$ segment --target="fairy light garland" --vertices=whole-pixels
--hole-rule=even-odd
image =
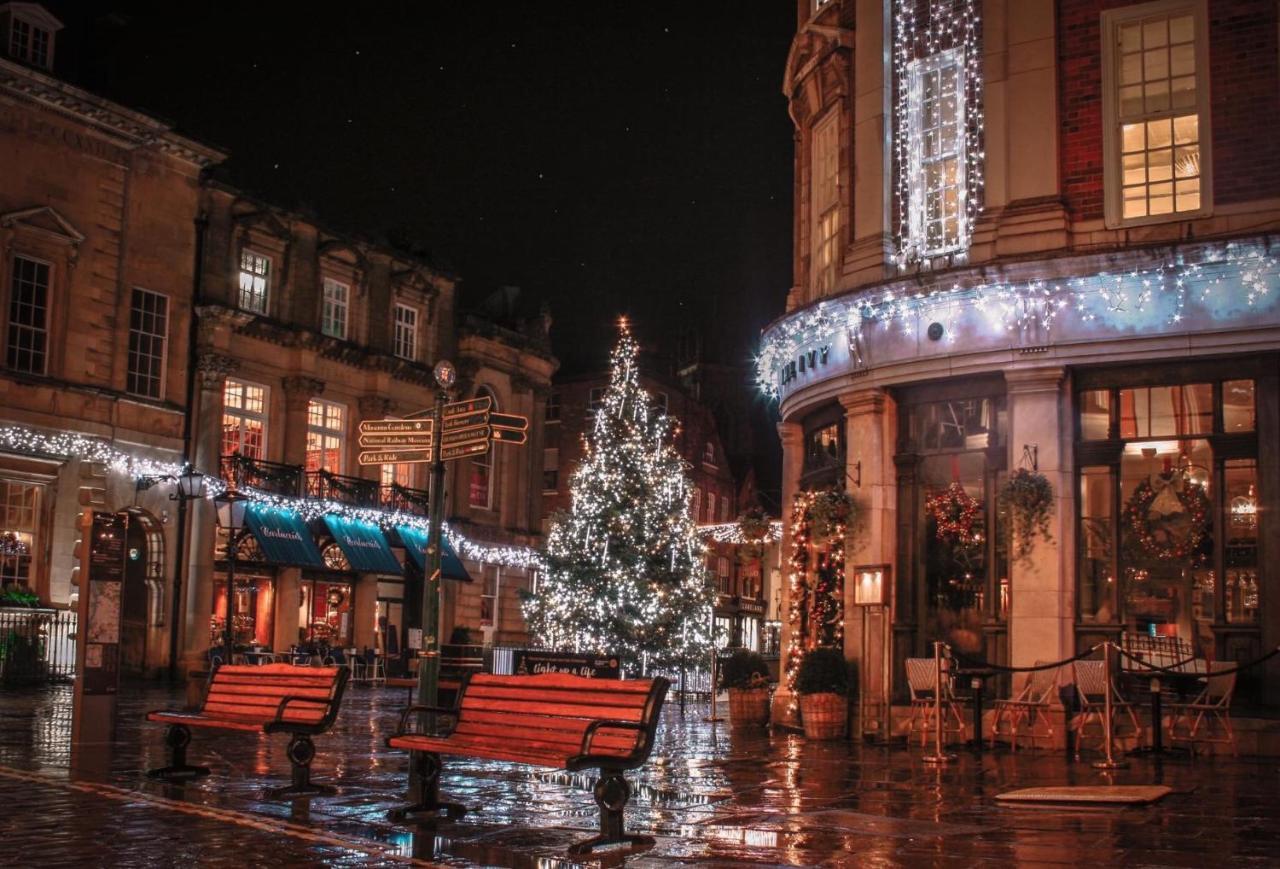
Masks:
[[[0,451],[62,459],[74,459],[101,465],[112,472],[136,480],[147,478],[177,479],[186,469],[181,463],[144,458],[118,449],[101,439],[74,433],[48,433],[17,426],[0,427]],[[426,532],[429,527],[428,519],[413,513],[357,507],[332,501],[284,496],[244,487],[241,491],[255,503],[296,512],[308,521],[334,515],[375,525],[388,530],[398,526],[409,526]],[[478,562],[532,570],[541,569],[542,557],[538,551],[526,547],[489,545],[476,542],[446,527],[445,532],[461,556]],[[212,499],[227,489],[222,479],[206,476],[206,497]]]
[[[814,546],[812,510],[819,500],[830,497],[831,493],[822,491],[807,491],[796,494],[791,518],[792,536],[792,551],[789,560],[789,596],[788,617],[790,629],[784,678],[787,691],[790,696],[789,712],[794,715],[799,709],[795,685],[801,663],[809,651],[817,645],[811,628],[814,624],[832,626],[831,645],[843,649],[842,591],[845,579],[845,550],[847,542],[847,516],[838,516],[831,521],[830,543],[825,552],[818,552],[813,585],[807,581],[811,566],[810,549]]]
[[[1120,329],[1153,321],[1177,328],[1188,319],[1187,305],[1192,301],[1216,310],[1256,309],[1271,298],[1280,278],[1280,260],[1258,244],[1233,243],[1213,251],[1205,250],[1203,259],[1058,279],[1034,279],[1023,282],[959,283],[923,290],[915,286],[870,291],[821,302],[776,324],[766,334],[756,358],[757,388],[770,397],[779,397],[785,374],[804,350],[829,345],[843,338],[852,363],[862,368],[867,334],[876,329],[914,345],[921,322],[943,322],[948,341],[955,341],[957,320],[974,310],[995,334],[1035,335],[1038,344],[1047,344],[1058,324],[1073,318],[1077,324],[1104,323]]]
[[[739,522],[708,524],[698,526],[698,532],[704,537],[715,543],[736,545],[769,544],[778,542],[782,537],[783,523],[779,520],[773,520],[768,523],[768,531],[762,536],[750,537],[745,534]]]

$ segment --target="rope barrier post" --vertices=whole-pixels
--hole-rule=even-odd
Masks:
[[[937,640],[934,644],[935,670],[935,684],[934,688],[935,700],[935,742],[933,754],[923,757],[924,763],[941,766],[951,763],[956,759],[956,755],[945,753],[943,749],[942,737],[943,725],[943,659],[942,654],[945,643]]]
[[[1112,661],[1112,643],[1107,641],[1103,643],[1104,659],[1104,697],[1105,759],[1091,764],[1095,769],[1110,770],[1125,768],[1129,765],[1127,761],[1116,761],[1113,752],[1113,704],[1112,700],[1113,684]]]

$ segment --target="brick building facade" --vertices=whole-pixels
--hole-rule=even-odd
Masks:
[[[225,544],[209,502],[175,502],[171,475],[188,458],[198,470],[296,504],[424,515],[427,480],[421,465],[359,467],[359,420],[416,412],[432,404],[431,367],[446,356],[458,365],[460,395],[489,395],[497,410],[531,417],[528,447],[501,446],[449,465],[446,509],[461,563],[473,582],[445,582],[442,628],[469,627],[477,641],[519,643],[525,635],[516,595],[532,581],[520,555],[539,539],[542,410],[556,366],[544,321],[498,324],[457,314],[456,279],[416,255],[332,232],[313,217],[288,212],[211,180],[207,171],[228,156],[177,133],[164,123],[57,79],[53,66],[59,22],[36,4],[0,4],[0,164],[11,169],[0,176],[0,307],[5,354],[0,363],[0,586],[33,592],[44,606],[66,607],[76,596],[77,514],[86,509],[128,513],[130,530],[122,628],[122,665],[126,673],[151,674],[172,663],[198,665],[227,616]],[[395,561],[357,571],[322,510],[302,517],[318,559],[280,563],[265,546],[246,543],[232,613],[238,642],[280,648],[315,638],[341,646],[401,648],[420,608],[413,596],[418,575],[407,537],[371,527]]]
[[[762,387],[781,399],[784,504],[804,489],[835,486],[851,494],[861,519],[844,544],[847,567],[883,566],[888,576],[883,602],[859,607],[852,581],[841,592],[845,651],[860,663],[864,731],[891,726],[890,707],[906,698],[904,662],[943,640],[964,654],[1017,665],[1064,658],[1103,640],[1158,635],[1204,659],[1249,660],[1280,641],[1280,574],[1268,567],[1280,549],[1280,524],[1270,521],[1280,493],[1280,461],[1269,445],[1280,432],[1280,310],[1276,310],[1280,179],[1271,132],[1280,120],[1277,7],[1270,2],[1042,0],[798,0],[797,31],[783,78],[796,130],[795,280],[784,315],[765,331],[759,372]],[[1039,539],[1026,559],[1010,549],[1009,516],[997,497],[1006,479],[1024,467],[1052,486],[1051,539]],[[1280,703],[1275,669],[1242,677],[1239,697],[1250,703]],[[950,506],[969,516],[958,529],[940,519]],[[806,568],[787,587],[789,595],[813,581]]]

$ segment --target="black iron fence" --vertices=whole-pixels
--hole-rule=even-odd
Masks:
[[[59,681],[74,677],[76,664],[75,645],[77,613],[67,610],[14,608],[2,608],[0,612],[0,686],[43,681]]]

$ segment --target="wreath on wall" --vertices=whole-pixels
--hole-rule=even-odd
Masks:
[[[1171,561],[1192,558],[1195,562],[1203,561],[1205,555],[1198,551],[1206,538],[1212,505],[1202,486],[1190,481],[1185,475],[1175,474],[1155,474],[1139,483],[1125,505],[1124,516],[1133,540],[1142,554],[1160,561]]]
[[[969,544],[973,542],[975,525],[982,517],[982,503],[968,494],[959,482],[953,482],[946,489],[928,496],[925,505],[926,511],[935,521],[937,539],[947,542],[958,542]]]

